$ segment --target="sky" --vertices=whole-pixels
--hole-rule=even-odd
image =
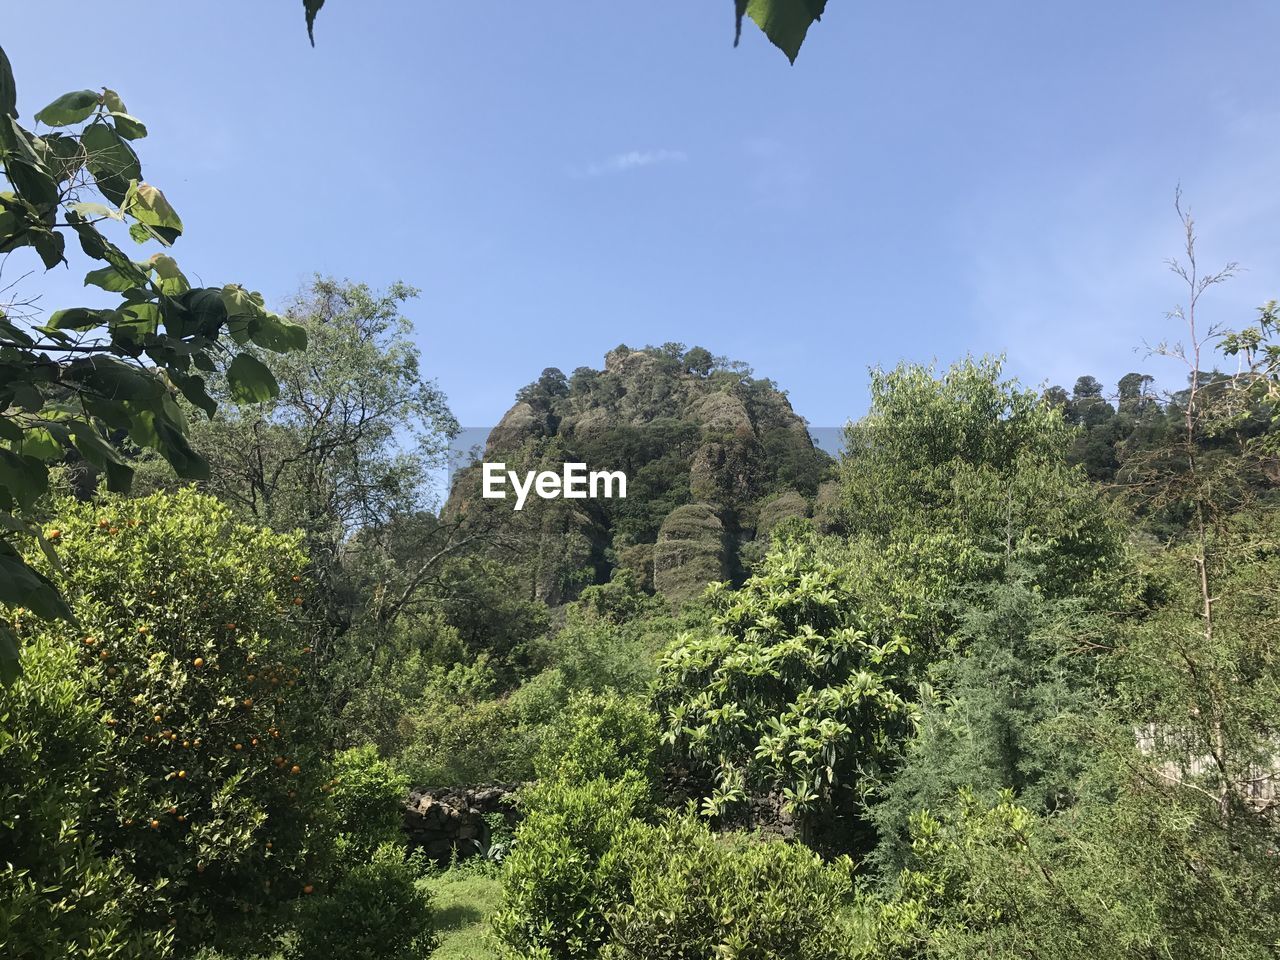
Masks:
[[[544,367],[598,366],[612,346],[678,341],[746,362],[788,391],[795,409],[815,427],[835,427],[867,410],[867,368],[1003,352],[1010,372],[1032,386],[1093,374],[1108,385],[1135,369],[1173,385],[1178,372],[1145,348],[1182,333],[1165,315],[1185,297],[1164,261],[1181,250],[1173,197],[1178,186],[1198,222],[1203,266],[1239,261],[1244,271],[1204,302],[1205,320],[1243,326],[1280,290],[1280,99],[1274,72],[1280,5],[1271,0],[1074,0],[1068,3],[831,0],[793,66],[751,26],[733,49],[731,0],[461,4],[427,0],[328,0],[308,45],[299,0],[221,0],[215,3],[1,0],[0,41],[13,63],[23,119],[66,90],[111,86],[152,131],[138,146],[147,180],[163,189],[187,225],[172,253],[192,278],[207,284],[242,283],[280,305],[316,272],[383,286],[400,279],[422,291],[408,307],[427,373],[438,381],[462,425],[491,426]],[[70,267],[23,277],[19,289],[51,309],[97,302],[80,284],[89,263],[77,257]]]

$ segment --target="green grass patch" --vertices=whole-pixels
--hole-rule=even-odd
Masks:
[[[501,882],[496,876],[467,871],[450,871],[425,881],[432,893],[439,943],[437,950],[431,956],[432,960],[491,960],[495,955],[485,941],[488,915],[498,908],[501,897]]]

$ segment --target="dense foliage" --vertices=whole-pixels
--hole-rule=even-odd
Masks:
[[[86,274],[85,283],[121,297],[114,309],[78,307],[57,310],[40,322],[32,300],[14,296],[0,311],[0,589],[0,602],[24,605],[39,617],[71,619],[69,609],[50,580],[24,562],[13,537],[32,537],[51,551],[30,513],[48,489],[48,463],[72,457],[103,473],[111,490],[128,491],[134,469],[117,448],[121,442],[157,452],[181,478],[207,478],[209,466],[187,441],[188,419],[177,398],[211,417],[218,406],[207,390],[205,374],[222,362],[229,392],[243,402],[264,401],[279,392],[276,380],[250,344],[272,353],[304,349],[307,332],[265,308],[262,296],[237,285],[193,288],[172,257],[160,251],[139,263],[112,240],[112,223],[138,243],[171,246],[184,232],[181,219],[160,190],[145,181],[134,143],[148,135],[146,125],[129,113],[115,90],[80,90],[65,94],[35,114],[36,124],[51,128],[39,136],[19,124],[15,83],[8,58],[0,48],[0,160],[8,190],[0,193],[0,255],[30,248],[47,271],[66,262],[67,236],[74,236],[85,256],[102,264]],[[0,680],[11,680],[18,668],[17,640],[7,624],[0,620]]]

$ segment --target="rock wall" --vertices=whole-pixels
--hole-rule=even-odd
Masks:
[[[419,788],[411,792],[404,808],[404,828],[410,848],[422,850],[429,858],[443,865],[455,858],[459,860],[487,853],[492,841],[492,829],[486,815],[500,814],[508,827],[513,827],[519,818],[512,798],[518,784],[496,784],[473,787],[449,788]]]

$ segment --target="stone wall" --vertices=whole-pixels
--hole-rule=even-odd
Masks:
[[[482,786],[454,788],[420,788],[412,791],[404,807],[404,828],[410,848],[422,850],[428,857],[441,864],[446,864],[451,860],[486,854],[491,844],[491,827],[485,815],[500,814],[509,828],[514,826],[518,817],[512,798],[518,784],[495,784]]]

